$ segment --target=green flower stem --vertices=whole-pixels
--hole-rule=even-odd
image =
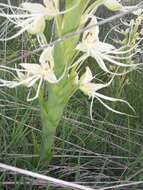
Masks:
[[[67,79],[63,81],[62,84],[51,86],[48,89],[48,101],[45,101],[45,100],[42,94],[40,95],[39,99],[41,111],[41,118],[43,127],[42,130],[42,136],[41,155],[41,160],[44,161],[50,161],[52,157],[53,151],[52,151],[54,143],[54,138],[56,131],[57,128],[63,114],[64,109],[66,106],[71,96],[75,93],[76,89],[73,79]]]
[[[41,117],[43,126],[42,131],[42,140],[41,155],[41,159],[46,161],[50,161],[52,157],[52,150],[54,142],[54,136],[56,132],[56,130],[62,115],[65,107],[65,104],[60,103],[57,96],[57,98],[51,96],[48,98],[52,100],[50,101],[52,102],[48,101],[46,106],[45,106],[41,104]]]
[[[80,19],[86,4],[86,0],[67,0],[65,5],[67,10],[75,5],[78,5],[71,11],[70,11],[64,15],[62,20],[61,22],[61,18],[58,17],[56,21],[57,25],[57,37],[60,37],[65,35],[69,33],[77,30],[80,26]],[[71,61],[72,58],[75,52],[75,48],[78,41],[80,35],[77,36],[72,38],[65,41],[61,43],[56,44],[54,50],[54,51],[55,71],[58,77],[59,76],[63,73],[66,65],[70,65]]]
[[[75,0],[69,1],[71,0],[67,1],[66,2],[66,7],[67,9],[78,3],[78,6],[72,11],[71,11],[64,15],[63,23],[63,27],[62,34],[64,35],[68,33],[73,32],[77,30],[81,27],[81,17],[85,8],[86,4],[86,0]],[[67,51],[64,51],[64,55],[66,58],[66,62],[69,62],[73,56],[75,52],[75,48],[80,36],[81,35],[78,35],[71,38],[72,39],[67,39],[64,43],[64,49]]]
[[[60,82],[60,83],[56,85],[52,85],[48,86],[48,101],[45,101],[44,96],[40,94],[39,103],[40,101],[41,112],[42,126],[43,124],[42,135],[41,159],[41,160],[48,161],[50,161],[52,157],[52,151],[54,143],[54,138],[56,131],[58,125],[61,119],[64,109],[66,106],[70,98],[76,90],[76,87],[74,83],[75,77],[75,73],[73,72],[74,73],[70,73],[70,77],[65,76],[65,79]],[[78,37],[74,37],[74,39],[65,41],[64,43],[57,44],[54,49],[55,72],[57,76],[60,76],[63,72],[65,68],[66,65],[70,65],[70,61],[74,54],[75,50],[74,50],[77,42],[79,38],[79,35]],[[80,24],[80,19],[83,11],[85,7],[86,1],[84,0],[78,0],[78,6],[74,9],[66,14],[65,15],[62,21],[60,17],[58,17],[56,21],[57,25],[57,30],[56,32],[59,37],[68,33],[77,30]],[[67,9],[71,7],[77,3],[77,0],[68,0],[70,1],[66,1],[66,7]]]

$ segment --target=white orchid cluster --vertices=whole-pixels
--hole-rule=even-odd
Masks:
[[[66,11],[59,11],[58,6],[58,4],[59,0],[43,0],[43,5],[39,3],[30,3],[26,2],[21,4],[20,7],[16,7],[14,6],[1,3],[0,4],[1,9],[0,10],[0,16],[6,18],[8,18],[6,19],[16,27],[14,28],[20,28],[17,33],[9,37],[5,38],[0,38],[1,42],[3,40],[10,40],[17,37],[23,33],[23,32],[27,31],[28,33],[38,35],[43,33],[45,29],[46,25],[46,21],[49,20],[53,19],[55,16],[63,14],[71,10],[73,7],[70,9]],[[10,14],[5,13],[4,10],[5,8],[9,8],[12,13]]]
[[[42,84],[45,83],[53,85],[58,85],[62,80],[66,80],[69,76],[70,72],[74,70],[76,74],[75,79],[75,83],[76,87],[82,91],[87,96],[92,99],[90,112],[92,118],[92,106],[94,98],[95,98],[100,102],[108,109],[119,114],[123,114],[123,113],[113,109],[107,105],[104,100],[116,102],[117,101],[125,103],[133,109],[128,102],[123,100],[110,97],[102,94],[98,91],[109,86],[113,80],[116,75],[122,75],[138,67],[140,64],[127,64],[123,62],[133,56],[135,53],[138,45],[134,45],[134,46],[128,49],[122,48],[117,48],[109,43],[102,42],[99,38],[99,34],[100,32],[96,16],[92,14],[97,6],[89,8],[87,12],[83,15],[81,19],[84,17],[84,23],[86,20],[86,26],[90,28],[84,32],[82,36],[81,42],[79,42],[75,48],[75,52],[78,53],[78,59],[71,63],[67,63],[64,70],[62,75],[58,77],[55,70],[54,53],[54,46],[48,46],[43,50],[37,63],[20,63],[18,68],[13,68],[5,66],[0,66],[1,69],[13,74],[14,78],[11,82],[0,78],[0,86],[3,87],[14,88],[18,86],[23,85],[29,89],[33,88],[36,89],[36,93],[34,97],[31,97],[30,90],[26,100],[31,101],[38,98]],[[62,16],[68,12],[73,11],[77,5],[79,1],[73,6],[66,10],[60,11],[60,5],[59,0],[43,0],[43,4],[37,3],[22,3],[21,7],[16,7],[0,3],[0,16],[5,18],[11,23],[15,25],[15,27],[19,29],[17,33],[9,37],[5,38],[2,36],[0,36],[0,40],[3,41],[10,40],[17,37],[26,31],[31,34],[35,34],[38,38],[41,33],[44,37],[44,31],[46,26],[46,22],[50,20],[55,18],[60,15]],[[80,76],[80,72],[79,70],[83,64],[83,63],[88,57],[92,57],[95,61],[95,62],[104,72],[112,75],[111,80],[105,84],[91,82],[94,78],[93,74],[89,66],[86,66],[85,73]],[[113,11],[118,11],[124,8],[119,1],[115,0],[98,0],[94,3],[101,5],[103,5]],[[124,72],[121,73],[110,71],[110,65],[116,66],[117,68],[121,67],[126,68]],[[4,9],[8,7],[12,13],[9,14],[5,13]],[[39,40],[40,45],[43,43]],[[15,74],[12,72],[16,72]]]

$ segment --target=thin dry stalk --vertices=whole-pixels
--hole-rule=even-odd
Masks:
[[[50,184],[57,185],[60,187],[66,187],[70,188],[74,190],[94,190],[94,189],[80,185],[73,183],[65,181],[51,177],[36,173],[26,170],[15,167],[8,165],[0,163],[0,168],[2,168],[6,170],[12,171],[23,175],[30,176],[33,178],[36,178],[40,180],[48,181]]]

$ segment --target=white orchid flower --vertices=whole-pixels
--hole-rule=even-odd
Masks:
[[[132,67],[132,68],[139,65],[140,64],[125,64],[120,61],[123,60],[131,58],[132,55],[128,56],[122,56],[134,50],[137,46],[130,48],[129,50],[123,51],[119,49],[108,43],[102,42],[99,39],[99,27],[97,24],[97,20],[95,16],[92,16],[92,18],[88,26],[94,26],[87,30],[83,33],[82,42],[81,42],[77,45],[76,49],[82,52],[84,52],[84,54],[79,60],[82,61],[82,57],[83,57],[83,61],[84,60],[90,56],[94,58],[95,59],[102,70],[108,73],[114,73],[110,72],[106,65],[107,63],[107,62],[113,64],[117,66],[126,67]],[[128,71],[125,72],[120,74],[122,74],[127,73]],[[77,61],[75,64],[79,63],[79,61]],[[106,64],[105,62],[106,61]],[[118,73],[117,74],[118,76]]]
[[[26,31],[32,34],[39,34],[43,33],[46,25],[46,20],[49,20],[55,17],[56,16],[60,15],[72,10],[79,3],[77,3],[72,7],[68,9],[63,11],[59,11],[58,6],[59,0],[43,0],[43,5],[39,3],[30,3],[26,2],[21,4],[21,7],[14,7],[14,6],[1,3],[0,4],[0,16],[6,18],[10,23],[14,24],[16,28],[20,28],[20,29],[17,33],[10,37],[5,38],[0,36],[0,41],[6,40],[10,40],[17,37]],[[10,14],[5,13],[3,10],[4,8],[8,8],[10,9],[12,13]]]
[[[82,92],[90,98],[92,99],[90,109],[90,115],[92,120],[92,111],[93,101],[95,97],[100,103],[101,103],[109,110],[118,114],[121,114],[128,115],[128,114],[118,111],[112,108],[105,103],[104,102],[103,100],[114,102],[121,102],[126,104],[135,112],[131,105],[126,101],[124,100],[111,97],[104,95],[98,92],[100,90],[109,86],[112,82],[114,77],[107,83],[106,84],[96,83],[91,82],[93,79],[94,78],[91,71],[89,67],[86,67],[86,72],[82,75],[80,79],[76,79],[76,84],[78,81],[79,88]]]
[[[40,89],[43,82],[46,81],[50,83],[55,84],[59,82],[64,77],[65,73],[65,70],[64,72],[60,78],[58,80],[54,72],[54,60],[52,52],[53,51],[53,47],[49,47],[43,51],[41,55],[39,60],[40,64],[22,63],[19,65],[24,69],[20,71],[20,69],[13,69],[16,71],[17,75],[16,80],[12,81],[0,80],[0,86],[5,86],[10,88],[14,88],[21,85],[24,85],[29,88],[32,87],[38,82],[38,84],[35,97],[29,98],[30,92],[28,95],[27,100],[30,101],[31,101],[35,99],[39,96]],[[10,70],[12,69],[7,67],[4,69]]]

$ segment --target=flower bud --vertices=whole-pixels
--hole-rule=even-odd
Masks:
[[[27,31],[28,32],[31,34],[38,34],[43,33],[45,28],[45,23],[46,25],[44,17],[40,17],[39,19],[35,19],[35,21],[28,25],[30,26],[28,28]]]

